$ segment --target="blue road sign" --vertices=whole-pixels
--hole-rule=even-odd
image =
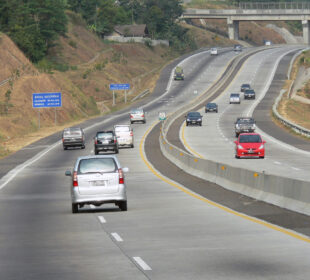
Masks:
[[[130,88],[130,84],[110,84],[110,90],[129,90]]]
[[[54,107],[61,107],[62,105],[62,100],[60,91],[55,93],[33,93],[32,96],[32,100],[33,108],[37,108]]]

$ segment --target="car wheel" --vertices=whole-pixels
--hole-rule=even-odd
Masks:
[[[262,156],[259,158],[263,159],[266,157]]]
[[[117,148],[114,150],[116,155],[117,154],[119,153],[119,149]]]
[[[85,145],[84,144],[81,148],[81,149],[85,149]]]
[[[131,124],[133,124],[133,121],[130,121]]]
[[[205,110],[205,113],[207,113],[207,110]]]
[[[200,122],[199,126],[202,126],[202,123]]]
[[[119,207],[121,210],[122,211],[127,211],[127,201],[122,201],[120,202],[119,203]]]
[[[98,155],[98,150],[95,149],[94,153],[96,154],[94,155]]]
[[[241,158],[237,155],[235,155],[236,160],[237,159],[239,159]]]
[[[186,122],[186,126],[188,126],[188,122]]]
[[[146,121],[146,120],[144,120],[143,122],[145,125]]]
[[[64,148],[62,149],[67,150],[67,147],[65,146],[62,147]]]
[[[78,204],[74,203],[72,203],[72,213],[75,213],[73,214],[78,213]]]

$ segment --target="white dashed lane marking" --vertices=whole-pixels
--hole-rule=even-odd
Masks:
[[[118,233],[111,233],[112,237],[118,242],[123,242],[123,240]]]
[[[146,271],[148,270],[152,270],[150,266],[144,262],[142,258],[140,257],[133,257],[134,261],[144,270]]]
[[[104,217],[102,216],[98,216],[98,218],[101,224],[102,222],[102,224],[105,223],[106,223],[106,221]]]

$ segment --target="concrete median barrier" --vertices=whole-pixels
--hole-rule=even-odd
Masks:
[[[161,130],[161,134],[159,138],[161,150],[165,157],[187,173],[217,184],[225,188],[253,198],[259,200],[263,201],[291,210],[308,215],[310,215],[310,182],[278,176],[261,172],[256,172],[219,163],[214,161],[198,158],[191,154],[171,144],[167,139],[167,133],[174,120],[199,104],[207,96],[201,96],[193,102],[185,106],[169,116],[162,124]],[[227,73],[232,72],[237,63],[236,61],[231,63],[231,68]],[[213,88],[219,88],[225,81],[225,76],[220,83],[220,84]]]

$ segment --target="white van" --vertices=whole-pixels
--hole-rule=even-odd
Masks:
[[[122,146],[129,146],[132,148],[134,148],[134,141],[133,130],[131,126],[132,125],[115,125],[114,127],[114,131],[117,138],[117,140],[119,147]]]

